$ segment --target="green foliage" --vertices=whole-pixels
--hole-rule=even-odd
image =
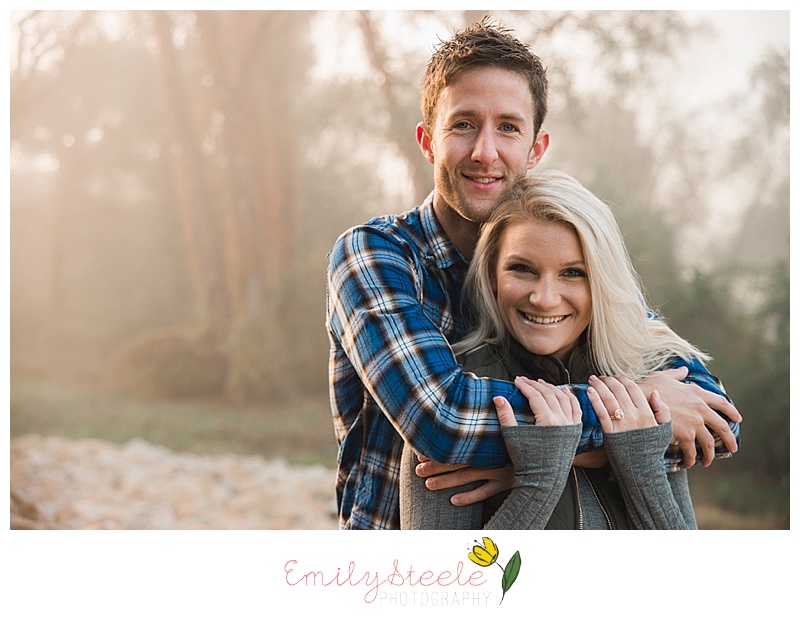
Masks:
[[[274,300],[261,312],[240,317],[232,327],[224,347],[227,353],[228,369],[224,392],[234,403],[258,403],[287,402],[308,396],[325,399],[328,393],[327,372],[327,351],[329,345],[324,325],[324,306],[318,292],[325,289],[322,266],[317,274],[287,276],[288,280],[303,283],[281,299]]]
[[[123,393],[142,396],[176,398],[216,396],[221,394],[227,372],[227,359],[203,330],[189,329],[183,326],[177,326],[142,332],[121,346],[114,356],[111,367],[110,377],[114,386]]]
[[[757,277],[737,278],[726,277],[724,272],[705,274],[698,272],[686,287],[680,303],[670,307],[670,324],[679,333],[714,356],[712,371],[719,376],[744,419],[741,427],[742,446],[730,465],[731,469],[751,472],[777,483],[789,481],[789,403],[790,385],[789,362],[789,273],[787,263],[781,262]],[[748,293],[745,301],[736,291],[741,287]]]
[[[298,360],[297,339],[293,332],[282,328],[274,313],[263,313],[244,317],[237,321],[230,333],[227,345],[230,358],[230,367],[225,386],[225,394],[235,402],[239,403],[284,400],[292,399],[295,395],[301,366]]]

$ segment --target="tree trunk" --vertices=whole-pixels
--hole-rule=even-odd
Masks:
[[[198,133],[192,125],[193,108],[179,64],[177,53],[172,43],[171,23],[167,13],[155,10],[152,14],[156,37],[159,43],[161,76],[163,97],[161,103],[167,153],[181,221],[188,265],[196,298],[198,317],[218,343],[226,336],[230,321],[230,309],[223,271],[220,248],[216,234],[218,223],[213,213],[210,188],[204,172],[204,164],[196,137]]]

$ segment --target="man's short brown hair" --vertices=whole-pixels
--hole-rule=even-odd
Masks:
[[[545,68],[538,57],[531,52],[530,48],[512,35],[510,30],[491,23],[487,17],[483,20],[455,33],[451,39],[440,44],[429,61],[422,83],[421,108],[423,119],[430,126],[434,125],[438,100],[443,89],[454,82],[465,71],[475,68],[494,67],[518,73],[529,83],[534,108],[534,135],[538,134],[547,112],[547,100],[548,84]]]

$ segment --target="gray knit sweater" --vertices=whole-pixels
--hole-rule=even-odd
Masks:
[[[475,488],[482,483],[473,483],[452,489],[431,492],[414,472],[418,459],[412,448],[406,443],[401,463],[400,507],[401,529],[545,529],[567,485],[571,473],[576,481],[580,518],[576,520],[581,529],[605,529],[610,525],[587,477],[578,475],[572,465],[581,431],[581,425],[557,426],[525,425],[502,428],[504,440],[515,469],[514,487],[505,501],[485,523],[483,502],[461,507],[452,506],[450,499],[454,494]],[[687,472],[683,470],[667,474],[663,456],[672,434],[672,424],[668,423],[659,426],[606,434],[604,443],[609,462],[622,494],[628,525],[635,529],[697,529],[689,491]],[[505,357],[502,368],[495,365],[482,366],[480,374],[502,378],[505,373],[517,372],[519,368],[506,368],[510,361]],[[554,365],[547,356],[534,356],[525,352],[518,353],[518,358],[529,355],[536,364]],[[465,367],[480,365],[488,358],[484,351],[466,361]],[[537,370],[546,380],[555,381],[556,377],[547,375],[555,371]],[[573,355],[572,365],[579,366],[583,363],[579,355]],[[524,360],[527,371],[531,370],[531,358]]]
[[[510,495],[488,522],[484,524],[482,502],[462,507],[453,506],[450,502],[451,495],[476,487],[477,483],[440,491],[430,491],[424,485],[424,479],[416,476],[414,469],[418,460],[410,446],[406,445],[401,466],[401,487],[400,492],[401,528],[407,529],[544,529],[566,487],[580,433],[580,425],[566,426],[525,426],[503,427],[503,435],[515,468],[515,483]],[[609,461],[621,488],[630,525],[635,529],[696,529],[686,470],[666,474],[662,456],[671,436],[671,422],[664,425],[606,435],[605,443]],[[608,527],[596,497],[582,477],[577,476],[583,529],[603,529]]]

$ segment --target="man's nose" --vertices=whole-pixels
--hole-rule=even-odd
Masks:
[[[498,157],[495,140],[495,136],[493,130],[489,127],[484,127],[477,135],[472,154],[472,160],[480,163],[485,166],[491,165]]]

